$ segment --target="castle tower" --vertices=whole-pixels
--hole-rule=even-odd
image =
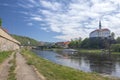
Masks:
[[[101,21],[99,21],[99,29],[101,29],[102,25],[101,26]]]

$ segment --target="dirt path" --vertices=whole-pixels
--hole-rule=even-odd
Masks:
[[[22,55],[18,52],[16,55],[16,65],[17,63],[16,74],[17,80],[40,80],[37,74],[34,69],[30,66],[26,64],[26,61]]]
[[[13,59],[13,53],[9,58],[4,61],[0,66],[0,80],[7,80],[9,72],[9,69],[11,65],[10,66],[9,61]]]

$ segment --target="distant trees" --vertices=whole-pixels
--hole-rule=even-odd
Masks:
[[[113,50],[111,51],[120,52],[120,44],[112,44],[111,49]]]
[[[89,38],[85,38],[81,43],[81,48],[83,48],[88,49],[90,45],[89,42]]]
[[[117,37],[116,42],[118,44],[120,44],[120,37]]]
[[[81,42],[81,38],[72,40],[71,41],[68,46],[71,48],[80,48]]]
[[[0,26],[2,26],[2,19],[0,17]]]
[[[111,47],[112,51],[119,52],[120,52],[120,37],[117,37],[116,41],[115,39],[115,44],[112,44]]]
[[[69,43],[69,48],[78,48],[91,49],[108,49],[111,43],[115,43],[115,39],[111,38],[113,39],[107,38],[96,37],[94,38],[86,38],[83,40],[79,39],[71,40],[70,45]],[[118,38],[118,43],[120,40],[120,38]]]
[[[81,48],[90,49],[102,49],[106,48],[107,42],[108,42],[106,38],[102,38],[98,37],[99,38],[86,38],[82,41],[81,46]]]

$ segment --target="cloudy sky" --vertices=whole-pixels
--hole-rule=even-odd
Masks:
[[[83,38],[89,37],[89,33],[94,30],[98,28],[98,23],[100,19],[102,22],[102,28],[107,28],[111,30],[111,31],[115,33],[116,37],[120,36],[120,0],[0,0],[0,16],[3,20],[3,25],[5,29],[9,32],[13,34],[22,35],[26,36],[31,37],[40,41],[47,41],[51,42],[56,41],[63,41],[70,40],[70,39],[82,37]]]

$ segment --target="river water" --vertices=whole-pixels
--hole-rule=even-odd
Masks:
[[[54,51],[44,51],[34,50],[35,53],[40,56],[55,63],[66,66],[81,70],[85,72],[95,72],[103,74],[112,75],[110,76],[120,77],[120,55],[116,55],[100,54],[89,54],[91,53],[87,54],[88,53],[77,55],[79,56],[68,56],[66,53],[62,52],[61,53],[61,54]]]

